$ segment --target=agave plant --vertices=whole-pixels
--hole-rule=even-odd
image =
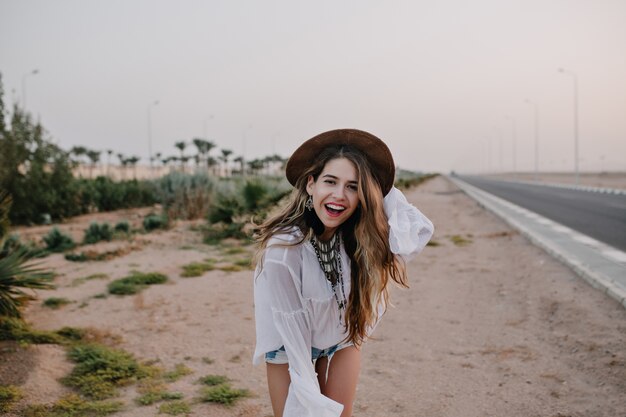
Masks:
[[[0,251],[0,318],[4,316],[22,318],[20,309],[26,302],[35,298],[32,294],[28,293],[24,289],[50,289],[54,288],[50,282],[52,274],[41,269],[35,264],[30,262],[32,255],[28,249],[23,248],[10,251]],[[0,239],[0,247],[2,247],[8,230],[7,218],[11,203],[11,198],[3,192],[0,196],[0,224],[4,225]]]
[[[33,263],[29,262],[30,258],[27,250],[18,250],[0,258],[0,317],[5,316],[21,318],[21,313],[20,308],[28,301],[35,299],[33,295],[23,290],[26,289],[53,289],[54,287],[50,282],[52,278],[52,274],[43,270]]]

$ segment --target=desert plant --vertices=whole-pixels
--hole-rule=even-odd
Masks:
[[[52,278],[52,274],[40,268],[35,264],[29,262],[30,258],[28,252],[22,251],[15,251],[0,258],[0,316],[21,317],[20,308],[30,301],[36,299],[33,295],[26,293],[23,289],[51,289],[55,287],[49,282]]]
[[[118,222],[114,227],[114,231],[116,232],[123,233],[130,233],[130,226],[128,222],[126,221],[120,221],[122,222]]]
[[[184,401],[180,400],[176,400],[160,405],[159,408],[159,413],[167,414],[172,415],[178,415],[183,414],[188,415],[191,411],[190,405]]]
[[[68,394],[58,399],[54,404],[32,404],[27,406],[21,414],[22,417],[99,417],[113,414],[122,410],[124,405],[121,401],[88,401],[75,394]]]
[[[222,383],[224,384],[206,387],[201,390],[201,401],[206,402],[213,402],[223,404],[228,406],[232,405],[237,401],[242,398],[249,396],[249,391],[242,389],[234,389],[227,383]]]
[[[149,375],[149,370],[138,363],[130,353],[97,344],[77,344],[69,349],[68,356],[76,365],[70,374],[61,381],[65,384],[75,388],[88,398],[99,400],[109,398],[116,395],[118,387],[126,385],[138,379],[143,378]]]
[[[205,172],[199,172],[187,175],[179,172],[173,172],[159,179],[157,184],[160,200],[169,219],[191,219],[200,218],[206,215],[212,202],[216,180],[212,178]]]
[[[6,413],[10,411],[14,403],[21,399],[23,396],[23,394],[19,387],[10,385],[0,385],[0,412]]]
[[[97,222],[92,222],[89,226],[85,231],[83,241],[84,244],[91,244],[96,243],[103,240],[108,241],[112,240],[113,234],[110,225],[107,223],[98,224]]]
[[[137,293],[149,285],[161,284],[167,281],[167,276],[162,274],[153,272],[151,273],[145,273],[135,272],[128,276],[115,280],[108,285],[108,289],[109,293],[119,295],[131,295]]]
[[[163,215],[158,215],[153,213],[149,213],[143,220],[143,225],[144,229],[148,232],[152,231],[156,229],[164,229],[168,227],[168,218]]]
[[[51,252],[62,252],[74,248],[76,245],[71,237],[61,232],[57,227],[53,227],[47,235],[43,237],[43,240],[46,245],[46,249]]]
[[[43,306],[48,307],[54,309],[58,309],[63,306],[71,303],[71,301],[66,298],[54,297],[50,297],[52,298],[48,298],[43,302]]]
[[[220,385],[224,383],[229,382],[229,380],[226,376],[220,375],[208,375],[206,376],[201,378],[197,381],[205,385],[209,386],[213,386]]]

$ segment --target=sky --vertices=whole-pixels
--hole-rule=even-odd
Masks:
[[[326,130],[349,127],[369,131],[386,141],[399,168],[429,172],[464,172],[533,171],[537,160],[539,171],[574,171],[577,126],[580,171],[626,171],[626,0],[489,0],[389,1],[209,0],[204,1],[114,0],[0,0],[0,70],[7,103],[20,102],[46,129],[50,138],[66,150],[76,145],[142,157],[147,164],[150,142],[153,154],[177,155],[176,142],[202,136],[248,160],[275,154],[287,157],[305,140]]]

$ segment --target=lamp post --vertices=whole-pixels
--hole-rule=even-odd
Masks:
[[[22,105],[25,111],[26,107],[26,81],[27,77],[32,75],[36,75],[40,72],[39,71],[38,69],[31,70],[33,71],[28,72],[22,76],[21,84],[22,90]]]
[[[152,177],[153,171],[153,167],[152,146],[152,136],[151,113],[151,108],[159,104],[159,100],[155,100],[147,106],[148,126],[148,146],[149,156],[150,172],[150,176]]]
[[[539,179],[538,170],[539,150],[538,152],[539,131],[538,124],[539,114],[538,105],[534,102],[528,99],[525,99],[525,103],[530,105],[533,107],[534,119],[534,139],[535,143],[534,150],[534,162],[535,178],[536,182]]]
[[[571,76],[573,80],[574,96],[574,158],[575,178],[575,182],[577,186],[579,183],[579,169],[578,144],[579,140],[578,127],[578,85],[577,74],[573,71],[562,68],[559,68],[557,71],[563,74]]]
[[[208,140],[207,130],[207,126],[208,122],[214,119],[214,115],[210,114],[207,118],[203,120],[203,139]]]
[[[516,170],[516,125],[514,117],[506,116],[505,117],[506,120],[510,120],[511,124],[511,128],[512,148],[512,163],[513,171],[515,174]]]

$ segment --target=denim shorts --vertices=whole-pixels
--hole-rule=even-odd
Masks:
[[[333,346],[326,349],[319,349],[312,346],[311,353],[311,358],[313,362],[323,357],[328,357],[330,360],[334,354],[338,351],[349,346],[353,346],[353,342],[345,342]],[[281,346],[279,349],[265,353],[265,362],[275,364],[288,364],[288,358],[284,346]]]

